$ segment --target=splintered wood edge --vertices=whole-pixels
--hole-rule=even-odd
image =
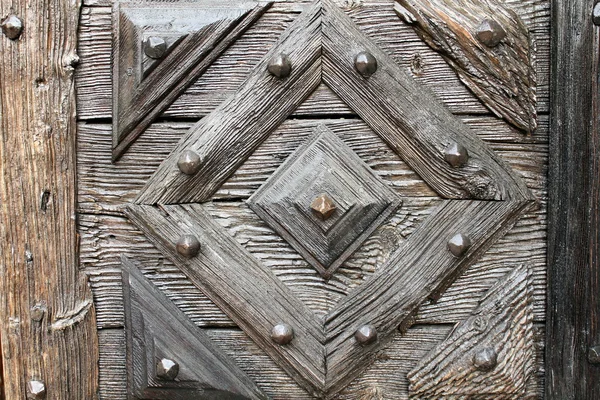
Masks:
[[[135,370],[134,365],[133,342],[133,331],[140,328],[133,326],[132,311],[138,301],[138,310],[144,317],[149,317],[150,312],[155,319],[163,321],[166,326],[178,335],[186,337],[185,341],[190,344],[188,353],[179,352],[177,362],[187,367],[192,374],[197,374],[199,387],[192,389],[188,386],[179,388],[185,393],[191,390],[190,396],[198,395],[207,389],[207,384],[216,390],[233,390],[237,393],[255,399],[266,399],[267,397],[245,373],[199,328],[142,274],[133,262],[126,257],[122,256],[122,276],[126,322],[128,371],[130,385],[135,385],[136,381],[133,377]],[[162,388],[142,388],[130,386],[136,393],[141,391],[151,395],[153,390],[158,390]],[[137,300],[133,300],[131,296],[132,291],[138,295]],[[148,377],[142,377],[145,381]]]
[[[482,296],[479,306],[473,311],[470,317],[458,323],[445,340],[429,352],[407,375],[410,383],[409,392],[411,396],[442,397],[449,395],[497,395],[508,394],[518,396],[526,396],[528,379],[534,371],[532,288],[532,270],[525,264],[518,266],[497,281],[495,285]],[[498,354],[498,364],[492,371],[478,372],[472,362],[472,353],[478,345],[492,346],[502,344]],[[512,332],[512,343],[504,343],[508,332]],[[497,336],[502,336],[498,344]],[[458,384],[462,380],[465,384]]]
[[[517,200],[531,199],[532,195],[521,178],[472,131],[446,108],[429,89],[419,84],[396,64],[392,59],[358,29],[351,19],[329,0],[322,0],[324,5],[323,24],[323,78],[325,83],[344,101],[410,166],[437,192],[443,197],[456,199]],[[463,167],[453,168],[444,160],[444,149],[453,141],[467,148],[470,161]],[[354,68],[354,56],[361,51],[368,51],[378,60],[378,71],[368,78],[361,76]]]
[[[272,2],[259,3],[253,8],[249,8],[240,16],[231,20],[216,21],[183,39],[138,86],[130,102],[123,104],[119,101],[119,78],[124,75],[120,69],[119,12],[119,3],[116,3],[114,12],[115,24],[115,56],[114,60],[113,87],[114,94],[113,109],[113,161],[116,162],[147,127],[179,97],[188,87],[200,77],[217,58],[271,7]],[[163,79],[167,74],[171,78],[167,80]],[[187,68],[182,68],[182,63]]]
[[[399,327],[409,328],[411,317],[425,300],[434,293],[449,286],[464,270],[481,256],[516,223],[531,202],[445,201],[405,243],[386,264],[370,279],[343,299],[325,318],[328,362],[326,392],[332,394],[342,389],[352,380],[360,375],[376,359],[377,351],[387,345],[397,332]],[[459,258],[453,256],[447,248],[448,240],[457,233],[466,234],[473,242],[466,254]],[[363,324],[370,324],[376,327],[379,340],[374,344],[362,347],[355,342],[353,334]]]
[[[325,340],[322,323],[272,272],[263,266],[205,212],[202,205],[174,206],[162,206],[160,210],[154,206],[132,205],[127,210],[128,216],[146,235],[157,248],[177,265],[181,271],[262,348],[279,365],[304,388],[318,396],[324,384],[325,374],[323,344]],[[182,234],[194,234],[203,245],[199,256],[188,260],[176,253],[174,244]],[[275,344],[270,336],[272,327],[280,323],[286,323],[293,327],[295,334],[292,343],[282,346]]]
[[[521,18],[511,9],[500,1],[492,2],[477,0],[464,1],[459,4],[436,0],[397,0],[394,9],[400,18],[409,24],[413,25],[418,35],[434,50],[440,53],[457,74],[460,80],[495,114],[524,132],[533,133],[537,128],[535,59],[530,47],[532,46],[529,32]],[[495,21],[503,28],[507,36],[497,47],[488,47],[477,39],[476,33],[480,23],[487,19]]]
[[[256,67],[236,93],[210,114],[190,129],[175,149],[150,179],[136,199],[137,204],[167,204],[206,201],[252,153],[318,86],[321,81],[321,36],[321,11],[319,3],[314,3],[284,33],[278,42]],[[178,156],[185,150],[194,150],[206,159],[199,172],[193,176],[182,174],[177,167]],[[272,58],[280,54],[287,54],[293,66],[290,76],[284,79],[279,79],[269,74],[267,67]]]

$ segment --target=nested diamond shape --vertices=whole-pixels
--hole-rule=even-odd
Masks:
[[[320,125],[306,143],[299,148],[248,200],[248,206],[296,249],[324,278],[329,279],[333,273],[401,203],[399,196],[374,173],[366,163],[327,127]],[[327,219],[313,208],[316,200],[325,201],[323,212],[327,212]]]

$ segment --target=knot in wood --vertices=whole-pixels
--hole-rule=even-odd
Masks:
[[[333,201],[330,197],[325,194],[321,194],[315,198],[311,205],[311,208],[315,213],[321,220],[326,220],[330,218],[333,214],[337,208]]]

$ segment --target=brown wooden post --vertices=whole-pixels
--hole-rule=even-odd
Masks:
[[[593,347],[600,345],[600,145],[598,95],[599,27],[594,26],[592,15],[595,0],[553,0],[552,5],[553,15],[551,136],[549,193],[548,282],[548,296],[546,370],[546,399],[600,399],[600,365],[593,362]]]
[[[80,3],[76,1],[48,0],[0,0],[0,19],[13,15],[21,20],[23,29],[19,37],[15,37],[18,20],[13,18],[5,24],[6,33],[0,36],[0,115],[1,131],[0,153],[1,207],[0,232],[0,325],[5,396],[9,399],[24,399],[31,380],[44,382],[47,399],[96,399],[98,374],[97,363],[98,345],[92,296],[85,277],[78,267],[78,235],[76,229],[76,146],[75,99],[73,73],[78,61],[76,50]]]

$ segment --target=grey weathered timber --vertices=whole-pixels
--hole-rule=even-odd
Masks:
[[[221,185],[266,138],[281,123],[314,91],[321,79],[320,41],[321,13],[320,5],[317,1],[282,35],[280,40],[257,66],[237,92],[208,116],[196,124],[148,182],[145,188],[139,195],[136,202],[142,204],[153,204],[159,202],[165,204],[207,200]],[[182,174],[176,166],[176,162],[181,152],[191,149],[207,160],[198,173],[192,177]],[[275,77],[266,70],[272,58],[285,53],[292,62],[292,72],[290,76],[282,79]]]
[[[117,161],[137,137],[197,79],[202,75],[217,58],[267,10],[271,3],[258,4],[250,2],[232,3],[218,3],[212,0],[205,0],[199,3],[156,4],[132,3],[120,1],[115,3],[114,16],[113,95],[113,160]],[[168,41],[168,53],[163,59],[149,62],[142,51],[143,41],[148,39],[149,35],[160,35]]]
[[[410,383],[409,392],[414,399],[431,399],[468,397],[502,399],[521,399],[534,397],[528,391],[534,368],[535,360],[533,323],[531,270],[525,264],[515,268],[493,286],[480,300],[480,304],[472,312],[471,316],[458,324],[446,339],[439,344],[426,356],[417,365],[408,375]]]
[[[525,185],[497,155],[482,141],[443,106],[430,91],[417,83],[374,43],[360,31],[352,21],[330,0],[323,0],[323,81],[362,118],[424,180],[444,198],[465,198],[499,200],[517,200],[531,198],[531,194]],[[353,60],[358,52],[369,50],[378,61],[378,71],[367,79],[354,69]],[[469,162],[462,167],[454,168],[444,160],[444,150],[452,141],[461,144],[469,151]]]
[[[439,207],[404,244],[400,246],[394,256],[368,280],[339,302],[325,317],[325,329],[327,337],[327,391],[332,393],[342,389],[372,363],[377,354],[376,350],[388,344],[397,330],[405,331],[412,323],[419,306],[428,298],[436,301],[459,275],[512,227],[530,203],[526,201],[485,202],[481,201],[444,201]],[[447,248],[447,240],[458,232],[468,232],[473,245],[462,258],[454,257]],[[377,343],[366,347],[358,346],[354,341],[354,331],[364,324],[372,324],[379,334]]]
[[[412,27],[402,22],[393,11],[393,0],[383,0],[379,5],[365,0],[360,6],[346,9],[350,16],[383,50],[390,54],[400,67],[409,71],[416,80],[431,89],[454,114],[485,114],[490,112],[461,82],[446,61],[419,38]],[[280,35],[293,20],[303,5],[295,2],[282,3],[278,2],[210,66],[209,70],[176,100],[163,116],[170,119],[198,119],[209,113],[237,90],[252,69],[277,40]],[[87,121],[111,116],[111,28],[110,7],[83,7],[80,32],[80,50],[81,63],[76,72],[79,118]],[[506,5],[517,11],[526,24],[536,45],[536,74],[538,78],[538,112],[543,115],[548,112],[548,71],[550,18],[549,0],[505,0]],[[307,116],[318,114],[352,115],[352,111],[323,84],[294,114]]]
[[[144,277],[132,260],[122,257],[122,276],[126,318],[125,323],[127,346],[127,362],[129,366],[128,393],[131,399],[175,399],[179,400],[192,399],[263,399],[267,398],[254,383],[233,361],[218,348],[204,332],[190,321],[172,302]],[[174,381],[166,381],[157,377],[156,367],[157,359],[167,358],[178,363],[179,370]]]
[[[25,399],[27,395],[42,396],[42,382],[46,398],[55,400],[96,399],[98,387],[98,343],[92,294],[85,275],[79,268],[79,254],[76,218],[76,136],[74,70],[77,63],[77,30],[80,8],[79,1],[42,0],[36,1],[0,1],[0,19],[14,14],[22,21],[23,31],[13,39],[0,34],[0,170],[0,304],[1,376],[0,391],[6,399]]]
[[[141,205],[131,205],[128,209],[128,216],[148,237],[154,244],[178,266],[195,285],[199,288],[285,370],[310,393],[319,395],[325,379],[325,371],[323,345],[325,339],[321,322],[280,280],[263,266],[258,261],[207,214],[202,205],[170,206],[157,207]],[[174,245],[182,233],[195,235],[201,241],[203,249],[197,257],[190,259],[179,256]],[[283,346],[271,341],[271,329],[282,322],[291,326],[295,333],[292,343]]]
[[[371,234],[376,229],[400,206],[401,201],[392,188],[388,186],[340,139],[324,125],[318,125],[309,139],[292,154],[280,168],[248,199],[247,204],[265,221],[303,256],[325,279],[330,279],[333,274]],[[316,198],[326,195],[334,207],[330,216],[325,221],[310,208]]]
[[[551,154],[549,165],[548,296],[546,370],[546,398],[550,400],[600,399],[600,367],[589,362],[590,347],[600,344],[600,209],[600,120],[598,75],[600,71],[598,52],[600,41],[599,28],[593,24],[592,13],[595,0],[554,0],[553,5],[552,59]]]
[[[537,129],[535,57],[534,47],[528,29],[516,12],[509,6],[498,0],[463,0],[455,1],[433,0],[399,0],[395,5],[395,10],[404,21],[414,26],[420,37],[435,50],[441,53],[456,72],[459,77],[490,110],[525,132],[532,133]],[[489,41],[481,40],[486,36],[490,37]]]
[[[207,117],[194,126],[149,181],[136,200],[139,204],[164,204],[207,200],[249,155],[297,106],[292,99],[304,99],[316,86],[308,87],[308,93],[285,84],[279,85],[266,70],[271,58],[281,53],[293,54],[300,49],[318,59],[303,60],[321,66],[321,44],[323,48],[323,81],[359,114],[361,118],[379,135],[441,196],[449,198],[467,198],[497,200],[531,199],[532,195],[519,177],[482,141],[443,106],[429,91],[418,84],[360,31],[350,19],[329,0],[315,2],[286,33],[281,43],[272,50],[255,69],[252,75],[235,95]],[[194,150],[207,160],[195,177],[182,175],[175,163],[182,151]],[[372,77],[365,78],[355,69],[354,58],[361,49],[368,49],[379,60],[380,68]],[[453,141],[466,147],[470,155],[468,164],[455,169],[444,160],[444,150]],[[321,75],[299,65],[285,82],[294,78],[311,82]],[[252,122],[241,120],[258,112],[259,129],[251,130]],[[284,45],[286,40],[295,44],[295,50],[291,52]],[[314,44],[314,48],[301,47],[306,40]],[[257,101],[257,92],[263,96],[263,101]],[[321,11],[323,15],[323,23],[321,28]],[[293,60],[294,67],[299,63]]]

